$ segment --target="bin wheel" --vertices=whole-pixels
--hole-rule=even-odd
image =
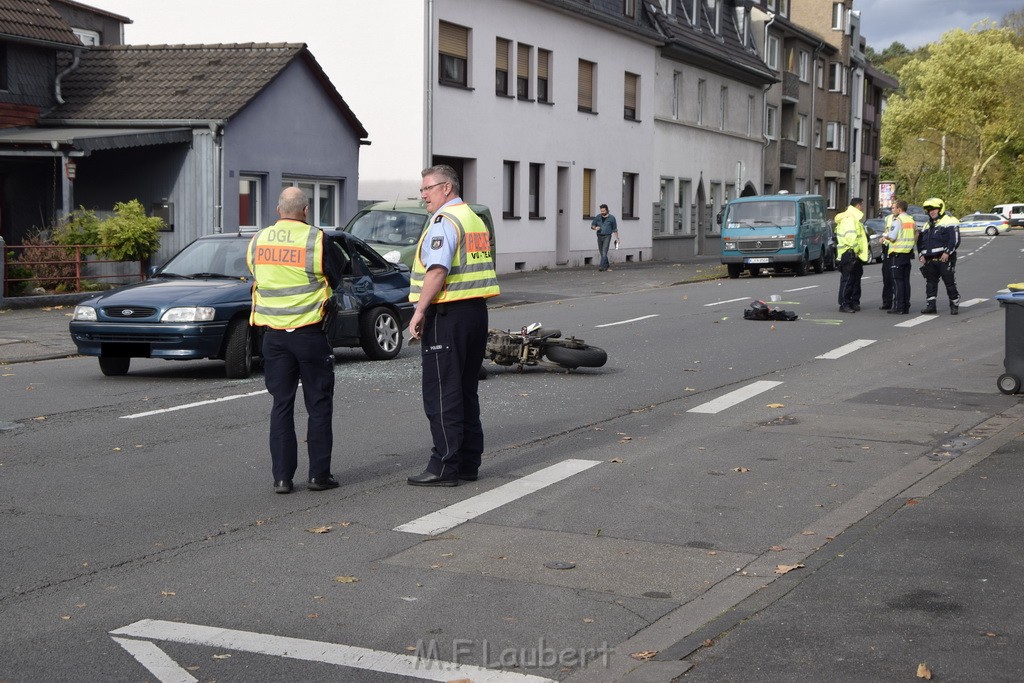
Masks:
[[[1004,394],[1017,394],[1021,387],[1021,379],[1015,375],[1007,373],[1003,373],[997,380],[997,385],[1000,391]]]

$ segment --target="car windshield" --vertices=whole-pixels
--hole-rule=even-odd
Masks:
[[[200,239],[190,244],[168,261],[160,270],[158,275],[171,276],[195,276],[214,277],[218,276],[235,277],[246,277],[250,275],[246,261],[246,251],[249,241],[245,239]]]
[[[399,246],[416,244],[421,234],[428,216],[424,213],[412,213],[384,210],[371,210],[358,215],[346,229],[357,237],[368,243],[387,244]]]
[[[796,222],[796,203],[789,201],[763,201],[738,203],[730,206],[727,220],[729,224],[741,224],[753,227],[795,226]]]

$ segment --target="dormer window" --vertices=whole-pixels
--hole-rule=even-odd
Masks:
[[[720,35],[721,31],[721,10],[722,0],[705,0],[709,22],[713,31],[716,35]]]
[[[683,4],[683,8],[690,24],[695,26],[699,25],[699,9],[701,0],[680,0]]]
[[[635,0],[623,0],[623,13],[625,17],[631,18],[635,18]]]
[[[675,14],[674,3],[675,5],[675,0],[659,0],[659,3],[663,12],[668,16],[674,16]]]

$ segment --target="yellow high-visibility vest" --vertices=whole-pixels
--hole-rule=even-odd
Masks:
[[[332,293],[323,269],[324,238],[322,231],[295,219],[281,219],[275,225],[262,229],[250,242],[247,254],[247,261],[256,281],[253,287],[253,305],[249,323],[279,329],[290,329],[320,323],[324,316],[324,305]]]
[[[900,225],[896,241],[889,246],[890,253],[895,254],[909,253],[913,250],[915,243],[915,223],[912,217],[905,213],[901,213],[896,219],[900,221]]]
[[[465,202],[443,208],[437,215],[449,219],[456,228],[458,240],[451,265],[442,288],[434,298],[431,303],[442,303],[474,298],[490,298],[498,295],[500,291],[497,281],[491,250],[489,231],[484,223]],[[415,302],[419,301],[427,268],[421,258],[422,245],[429,232],[431,223],[424,230],[417,245],[411,276],[409,301]]]

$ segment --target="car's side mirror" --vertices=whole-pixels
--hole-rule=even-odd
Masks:
[[[149,266],[146,270],[146,274],[147,278],[151,278],[155,276],[160,267],[156,266]]]

